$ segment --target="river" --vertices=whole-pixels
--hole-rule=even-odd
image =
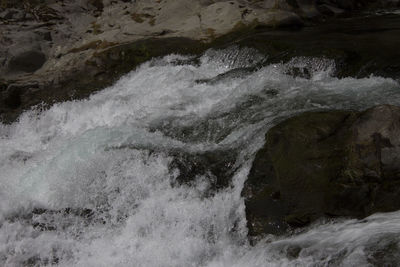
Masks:
[[[400,261],[400,212],[377,214],[363,220],[320,221],[293,235],[280,237],[266,236],[253,246],[248,243],[244,203],[241,192],[256,151],[263,146],[265,131],[285,118],[309,110],[350,109],[361,110],[381,103],[400,105],[400,84],[395,80],[372,75],[365,78],[337,78],[333,76],[336,67],[334,62],[325,58],[296,57],[287,63],[259,65],[266,58],[255,50],[233,46],[222,50],[208,50],[199,58],[176,55],[170,55],[147,62],[123,77],[112,86],[92,95],[88,99],[57,103],[47,109],[35,108],[22,114],[17,122],[0,126],[0,266],[44,265],[75,266],[371,266],[384,262],[389,265]],[[178,157],[182,165],[187,159],[196,166],[196,155],[224,151],[217,159],[230,169],[229,181],[225,186],[215,187],[216,176],[206,165],[201,172],[192,171],[190,180],[183,182],[178,179],[183,170],[175,163]]]

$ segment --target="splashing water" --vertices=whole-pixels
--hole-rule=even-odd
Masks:
[[[234,47],[223,50],[209,50],[196,62],[188,57],[172,55],[150,61],[123,77],[113,86],[93,95],[87,100],[59,103],[44,111],[36,109],[26,112],[12,125],[0,124],[0,261],[1,266],[39,265],[80,266],[324,266],[332,265],[359,266],[400,261],[400,213],[376,214],[362,221],[350,220],[317,223],[297,235],[277,238],[272,236],[266,238],[253,247],[248,244],[243,200],[240,193],[256,151],[262,146],[265,132],[279,121],[300,112],[318,109],[364,109],[374,105],[386,103],[400,105],[400,86],[395,80],[371,76],[363,79],[331,77],[335,67],[334,62],[319,58],[296,58],[287,63],[251,68],[265,59],[251,49],[239,49]],[[213,181],[219,178],[208,169],[193,175],[191,183],[180,183],[178,178],[182,171],[173,164],[177,151],[191,155],[227,151],[226,158],[233,157],[231,181],[227,186],[214,188]]]

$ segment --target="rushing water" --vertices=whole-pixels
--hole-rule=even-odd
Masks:
[[[18,122],[11,125],[0,125],[0,266],[40,265],[81,266],[334,266],[361,266],[380,263],[393,264],[400,261],[400,212],[374,215],[362,221],[350,220],[317,223],[297,235],[277,238],[269,235],[252,247],[248,242],[243,200],[240,194],[255,153],[262,146],[265,132],[280,120],[300,112],[317,109],[363,109],[381,103],[400,104],[400,86],[395,80],[371,76],[363,79],[331,77],[335,67],[333,62],[320,58],[297,58],[288,63],[249,68],[265,59],[251,49],[239,49],[234,47],[222,51],[209,50],[198,60],[172,55],[146,63],[121,79],[113,86],[93,95],[87,100],[59,103],[42,112],[39,108],[23,113]],[[220,157],[233,157],[231,184],[216,191],[213,187],[214,175],[208,171],[195,174],[190,183],[176,182],[181,170],[172,164],[177,150],[190,156],[217,151],[228,151]]]

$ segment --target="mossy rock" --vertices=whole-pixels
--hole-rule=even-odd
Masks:
[[[322,217],[336,217],[340,216],[362,218],[376,212],[386,212],[400,209],[400,129],[400,107],[384,105],[375,107],[364,112],[340,111],[308,112],[284,121],[268,131],[265,146],[257,153],[242,193],[245,198],[246,212],[250,236],[287,233],[288,230],[304,226]]]

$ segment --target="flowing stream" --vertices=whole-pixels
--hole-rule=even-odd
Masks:
[[[199,58],[171,55],[148,62],[121,78],[116,84],[84,100],[59,103],[43,111],[38,107],[26,112],[12,125],[0,124],[0,266],[279,266],[372,266],[384,263],[390,266],[400,262],[400,212],[377,214],[363,220],[341,220],[316,223],[296,235],[280,237],[267,236],[254,246],[248,243],[245,213],[241,191],[256,151],[262,147],[266,131],[281,120],[308,110],[335,109],[349,109],[362,110],[381,103],[400,105],[400,84],[393,79],[371,76],[363,79],[333,77],[335,62],[322,58],[295,58],[286,64],[262,65],[265,57],[250,49],[233,47],[223,50],[209,50]],[[216,186],[217,175],[208,169],[191,173],[190,181],[179,180],[183,170],[175,162],[179,154],[196,165],[196,156],[221,151],[218,158],[229,171],[229,181],[224,186]]]

